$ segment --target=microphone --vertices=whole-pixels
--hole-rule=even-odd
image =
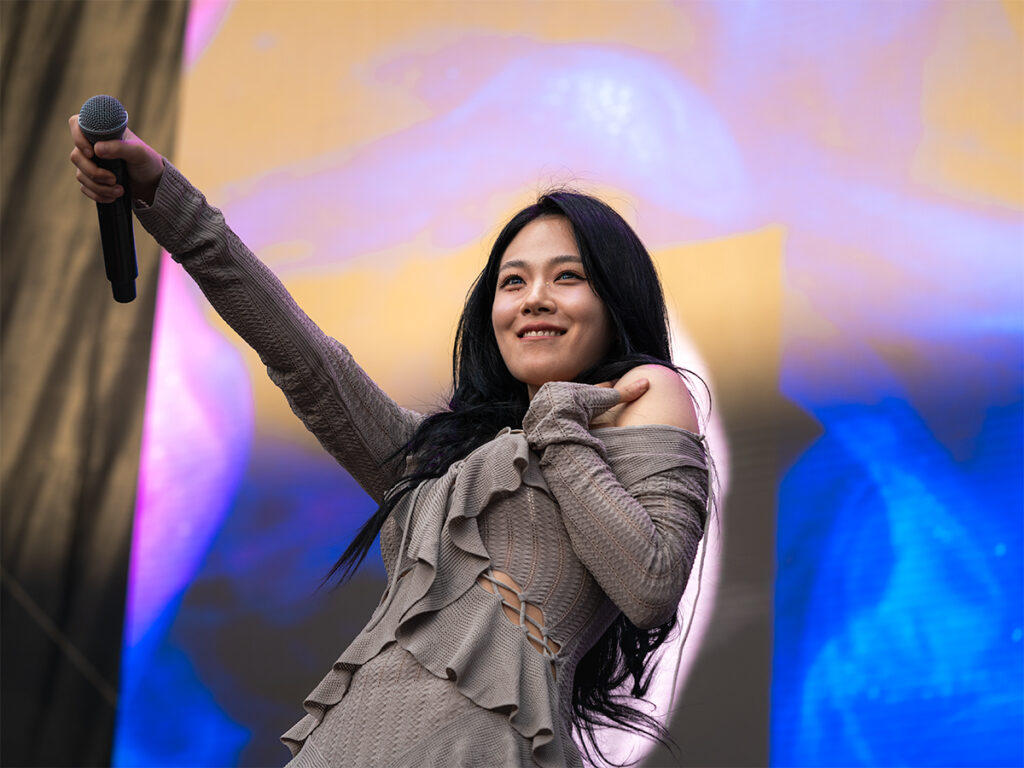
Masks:
[[[114,173],[118,183],[126,193],[112,203],[97,203],[100,232],[106,275],[111,284],[114,301],[128,303],[136,298],[135,280],[138,274],[134,242],[131,203],[131,195],[126,165],[123,160],[101,158],[94,155],[93,160],[98,166]],[[79,125],[85,138],[93,144],[99,141],[121,139],[127,126],[128,116],[126,111],[118,100],[108,95],[97,95],[87,100],[79,112]]]

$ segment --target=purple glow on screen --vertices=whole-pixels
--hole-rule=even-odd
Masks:
[[[236,349],[211,327],[199,308],[197,293],[182,269],[165,255],[162,260],[152,349],[133,538],[125,640],[126,654],[130,654],[160,614],[180,594],[194,574],[232,500],[246,462],[252,434],[252,409],[248,378]]]
[[[185,35],[183,59],[186,69],[190,69],[198,60],[216,35],[218,30],[229,12],[235,0],[191,0]]]
[[[253,251],[262,252],[303,231],[308,245],[301,259],[290,259],[281,269],[337,269],[340,263],[410,241],[425,230],[444,247],[461,246],[493,228],[492,213],[479,203],[509,190],[535,187],[546,173],[558,182],[599,183],[641,192],[645,200],[676,215],[674,237],[679,237],[679,221],[721,221],[744,216],[749,206],[749,185],[737,147],[724,122],[702,94],[664,62],[643,53],[604,46],[552,46],[520,39],[491,77],[462,93],[459,105],[397,134],[381,137],[349,154],[329,154],[245,181],[224,207],[225,213]],[[465,66],[459,45],[422,59],[396,55],[378,76],[399,78],[402,70],[416,65],[422,82],[433,82],[451,67]],[[514,135],[498,128],[509,114],[518,116]],[[420,184],[395,183],[397,179],[430,181],[431,195],[424,196]],[[401,215],[382,215],[382,211],[402,211]]]

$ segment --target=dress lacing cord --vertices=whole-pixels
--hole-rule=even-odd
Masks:
[[[493,569],[489,568],[478,577],[478,584],[487,591],[497,595],[501,601],[506,616],[511,622],[516,615],[519,625],[525,630],[532,644],[543,656],[555,663],[561,646],[551,637],[543,621],[543,614],[540,608],[528,602],[522,591],[507,574],[501,573],[508,581],[497,579]],[[533,607],[542,614],[540,621],[528,614],[528,607]],[[516,604],[506,598],[505,591],[513,593],[517,599]]]

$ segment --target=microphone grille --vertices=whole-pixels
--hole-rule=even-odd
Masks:
[[[116,139],[121,137],[127,125],[128,115],[121,103],[114,97],[107,95],[96,95],[87,100],[82,107],[79,114],[79,125],[84,135],[93,143],[104,140]]]

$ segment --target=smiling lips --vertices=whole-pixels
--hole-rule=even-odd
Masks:
[[[551,325],[543,324],[532,324],[524,327],[516,334],[520,339],[529,338],[549,338],[561,336],[565,334],[565,330]]]

